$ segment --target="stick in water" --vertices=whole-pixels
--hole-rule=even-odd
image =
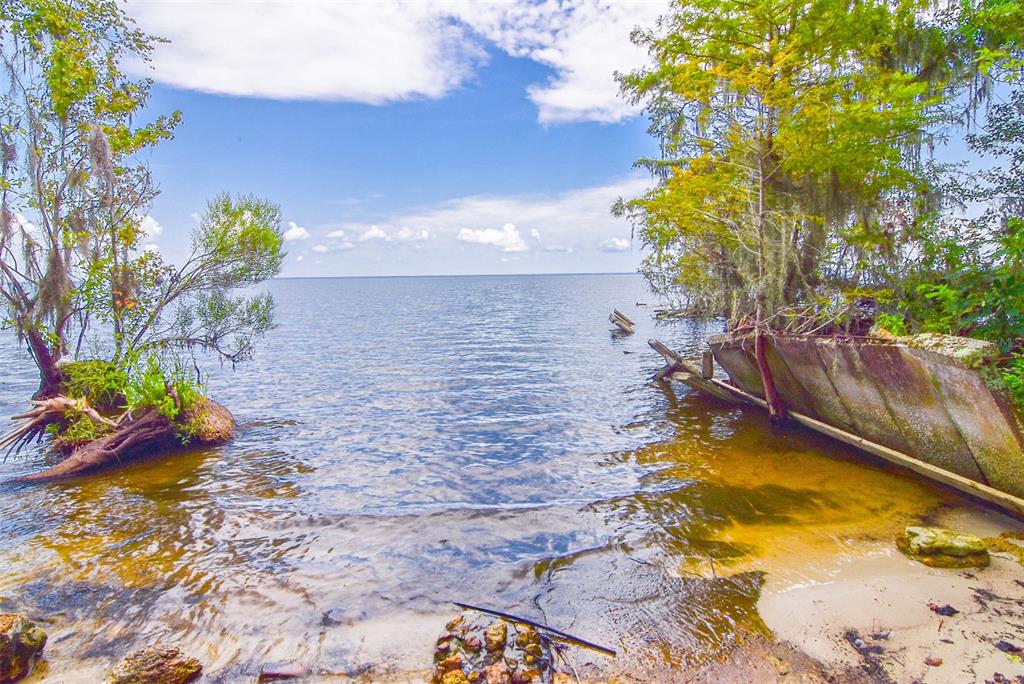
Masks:
[[[453,601],[452,603],[461,608],[489,614],[504,618],[512,621],[529,625],[533,627],[547,631],[567,641],[604,653],[613,657],[617,655],[616,651],[585,640],[540,623],[514,615],[495,610],[480,607]]]

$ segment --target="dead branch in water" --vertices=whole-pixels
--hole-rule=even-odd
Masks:
[[[453,604],[461,608],[489,614],[515,622],[529,625],[537,629],[541,629],[565,640],[597,651],[613,657],[617,656],[617,652],[612,649],[593,643],[543,624],[524,618],[504,612],[452,601]]]

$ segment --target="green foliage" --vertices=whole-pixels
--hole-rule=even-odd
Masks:
[[[111,410],[121,407],[124,403],[124,390],[128,383],[127,373],[121,368],[102,360],[86,360],[65,364],[62,368],[64,379],[62,393],[71,398],[85,399],[91,406],[100,410]]]
[[[1002,378],[1007,388],[1008,392],[1023,412],[1024,410],[1024,355],[1018,353],[1003,369],[1002,374]]]
[[[879,313],[875,320],[875,325],[880,328],[896,336],[904,336],[909,334],[909,329],[904,319],[899,316],[886,313]]]
[[[876,241],[894,212],[891,199],[901,194],[914,199],[928,191],[908,160],[921,141],[935,97],[929,84],[896,57],[905,32],[921,31],[915,18],[924,5],[908,0],[897,2],[830,0],[678,0],[659,33],[637,31],[634,41],[650,50],[654,66],[620,78],[623,91],[634,103],[643,103],[651,117],[650,131],[661,142],[662,159],[638,161],[658,175],[660,183],[643,197],[616,205],[617,212],[629,215],[652,254],[645,264],[645,274],[668,270],[671,276],[651,279],[657,285],[683,289],[696,315],[727,315],[735,324],[761,303],[771,314],[818,297],[831,247],[852,248],[851,234],[865,243]],[[846,267],[833,274],[834,282],[849,277]],[[855,259],[861,248],[854,247],[842,256]]]
[[[133,411],[137,409],[153,409],[173,422],[182,412],[198,404],[204,398],[205,390],[190,380],[186,371],[180,363],[166,368],[157,357],[150,355],[142,362],[134,365],[124,389],[128,410]]]
[[[61,357],[73,353],[68,344],[90,329],[92,299],[83,295],[83,284],[99,262],[118,272],[129,253],[140,247],[140,220],[156,193],[147,168],[132,156],[170,137],[181,117],[176,113],[145,121],[151,82],[127,78],[121,67],[126,60],[147,60],[154,39],[138,29],[113,0],[4,0],[0,5],[0,65],[5,82],[0,91],[0,297],[4,310],[3,320],[25,340],[50,393]]]

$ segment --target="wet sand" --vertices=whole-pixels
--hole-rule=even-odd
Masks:
[[[767,581],[757,608],[776,638],[790,642],[833,672],[855,671],[868,676],[867,681],[918,682],[931,684],[999,681],[996,672],[1014,682],[1024,675],[1022,658],[1000,651],[995,644],[1002,641],[1024,649],[1024,568],[1008,554],[993,554],[989,568],[962,570],[930,568],[904,557],[892,544],[879,544],[877,549],[837,558],[830,565],[818,566],[819,578],[801,583]],[[1020,529],[1020,523],[993,513],[984,514],[960,508],[952,514],[938,515],[935,523],[982,536],[994,536],[1003,531]],[[955,615],[941,615],[928,606],[950,606],[958,611]]]

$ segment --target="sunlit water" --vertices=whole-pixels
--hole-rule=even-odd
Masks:
[[[696,355],[718,326],[684,322],[657,324],[651,319],[655,302],[635,275],[286,280],[272,282],[279,324],[252,361],[235,369],[211,366],[210,395],[231,408],[239,422],[238,437],[226,447],[167,456],[63,483],[0,487],[0,608],[27,610],[46,623],[48,671],[60,681],[95,681],[122,654],[145,643],[168,642],[203,660],[210,681],[246,681],[267,661],[296,663],[326,679],[347,674],[377,680],[429,669],[432,642],[460,600],[532,617],[622,651],[615,664],[587,651],[578,661],[637,672],[660,672],[718,654],[724,646],[764,629],[754,607],[767,572],[799,577],[803,563],[868,542],[888,541],[898,526],[943,507],[966,506],[962,499],[801,431],[772,433],[759,412],[710,403],[677,386],[674,393],[648,382],[662,360],[645,345],[657,336],[687,355]],[[32,365],[10,336],[0,346],[0,414],[16,414],[36,386]],[[46,460],[41,451],[0,464],[0,479],[39,470]],[[610,335],[607,316],[613,306],[630,314],[639,326],[633,337]]]

